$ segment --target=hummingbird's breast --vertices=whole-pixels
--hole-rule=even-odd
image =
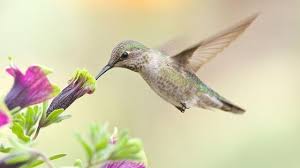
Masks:
[[[156,54],[156,55],[151,56],[151,59],[149,59],[149,64],[145,66],[140,73],[141,75],[152,89],[161,97],[172,104],[176,106],[180,106],[183,102],[188,108],[196,104],[200,95],[202,94],[201,89],[201,83],[199,83],[200,79],[195,75],[189,72],[182,69],[179,69],[171,65],[169,61],[168,62],[168,57],[161,56]]]

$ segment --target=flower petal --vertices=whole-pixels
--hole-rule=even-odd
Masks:
[[[124,161],[110,161],[104,164],[101,168],[145,168],[144,164],[143,163],[139,163],[132,161],[126,160],[122,160]]]
[[[0,109],[0,127],[1,127],[9,123],[10,123],[10,119],[6,112],[4,112],[4,111]]]
[[[96,81],[94,77],[86,70],[82,69],[84,70],[77,70],[75,74],[71,80],[69,82],[68,86],[64,88],[58,96],[54,98],[54,99],[51,103],[47,111],[48,115],[49,114],[53,111],[59,109],[64,109],[64,110],[70,106],[74,101],[86,94],[92,94],[95,90],[95,85]]]
[[[58,90],[56,86],[52,85],[49,81],[47,77],[48,71],[45,70],[39,66],[32,66],[28,68],[25,74],[25,75],[16,67],[12,66],[6,70],[10,75],[14,77],[14,84],[12,88],[5,98],[5,102],[10,111],[11,110],[17,107],[23,108],[31,105],[40,103],[45,101],[55,96],[58,92]]]

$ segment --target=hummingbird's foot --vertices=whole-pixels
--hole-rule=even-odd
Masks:
[[[185,104],[186,103],[181,103],[180,102],[181,106],[174,106],[180,111],[182,112],[180,113],[184,113],[187,108]]]

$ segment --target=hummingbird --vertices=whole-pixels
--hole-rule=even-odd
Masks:
[[[193,107],[198,107],[206,109],[219,109],[226,112],[231,112],[237,114],[241,114],[245,112],[244,109],[234,104],[230,101],[219,94],[204,83],[196,74],[200,68],[219,53],[247,29],[251,23],[255,20],[258,15],[255,14],[212,36],[187,46],[187,41],[177,39],[169,41],[162,45],[156,48],[150,48],[139,42],[131,40],[122,41],[112,50],[111,57],[107,64],[96,77],[97,80],[105,73],[109,70],[115,67],[125,68],[138,73],[157,94],[162,98],[176,107],[180,111],[184,113],[186,109]]]

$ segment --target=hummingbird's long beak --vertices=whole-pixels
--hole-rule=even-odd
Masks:
[[[96,77],[96,80],[98,80],[98,78],[99,78],[105,73],[112,68],[112,66],[108,64],[107,64]]]

